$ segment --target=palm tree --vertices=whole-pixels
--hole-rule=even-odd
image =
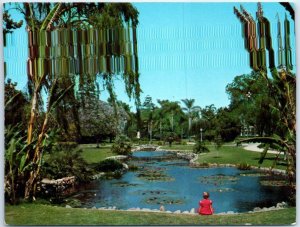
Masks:
[[[201,108],[198,106],[194,106],[195,99],[183,99],[181,100],[184,104],[186,106],[181,109],[185,112],[186,112],[188,119],[188,136],[190,142],[190,132],[192,124],[192,117],[193,113],[199,110]]]
[[[179,105],[179,102],[177,101],[161,100],[157,100],[158,102],[161,106],[163,115],[166,117],[167,115],[170,125],[171,131],[174,132],[174,126],[175,126],[174,122],[174,118],[175,114],[178,115],[182,114],[182,111]]]

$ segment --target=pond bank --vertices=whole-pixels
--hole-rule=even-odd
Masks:
[[[31,226],[35,225],[39,226],[44,225],[48,225],[52,226],[57,225],[63,226],[68,225],[81,225],[85,226],[92,225],[110,225],[114,226],[119,225],[127,225],[131,226],[136,225],[140,226],[143,225],[171,225],[176,226],[180,225],[191,226],[200,225],[204,226],[229,225],[268,225],[294,225],[296,220],[296,210],[294,207],[271,211],[260,212],[239,214],[217,215],[207,216],[182,214],[174,214],[154,212],[126,211],[120,211],[114,210],[110,211],[93,209],[84,209],[80,208],[72,209],[67,209],[63,207],[52,206],[33,203],[23,203],[17,206],[5,205],[5,221],[6,225]]]
[[[193,207],[190,211],[184,210],[186,211],[177,210],[173,212],[168,210],[153,209],[136,207],[137,208],[122,209],[118,209],[114,206],[110,207],[104,207],[96,208],[95,206],[91,208],[84,208],[82,209],[89,210],[87,209],[98,210],[117,211],[131,211],[150,212],[154,212],[172,214],[182,214],[199,215],[195,209]],[[287,208],[287,203],[285,202],[280,202],[282,203],[277,203],[276,206],[259,208],[261,207],[255,207],[252,211],[244,212],[235,212],[231,211],[216,213],[213,215],[223,215],[236,214],[240,214],[253,213],[270,211],[279,210]],[[72,208],[70,205],[66,205],[65,208],[69,208],[68,209]]]
[[[84,206],[88,208],[95,206],[94,209],[101,207],[103,209],[107,209],[112,210],[116,208],[112,207],[116,204],[119,204],[117,209],[125,209],[147,211],[153,212],[150,210],[159,211],[155,208],[159,208],[160,205],[155,204],[177,204],[178,200],[179,202],[184,201],[184,197],[180,195],[173,198],[164,196],[166,195],[164,191],[148,191],[144,189],[140,190],[140,191],[136,189],[136,186],[139,187],[135,181],[134,184],[128,184],[129,188],[130,187],[134,186],[135,193],[139,196],[144,195],[148,196],[146,201],[146,198],[144,202],[150,204],[149,206],[146,206],[142,203],[125,203],[128,204],[123,206],[118,203],[114,202],[107,203],[105,200],[101,199],[101,203],[96,204],[92,202],[88,205]],[[194,159],[194,164],[197,169],[197,161],[198,155],[196,154],[190,153],[173,151],[169,153],[165,153],[164,151],[158,151],[157,146],[155,150],[159,153],[153,152],[141,152],[132,156],[143,157],[149,155],[156,157],[164,154],[166,158],[173,157],[177,157],[182,160],[179,163],[183,162],[187,167],[191,163],[193,164]],[[223,172],[225,174],[229,172],[234,172],[239,170],[232,168],[224,168],[221,171],[217,169],[217,170],[204,170],[204,172],[209,171],[209,172],[213,171],[217,171],[217,177],[213,177],[210,181],[207,177],[197,178],[194,177],[195,179],[208,184],[216,184],[216,183],[220,184],[222,190],[218,189],[218,193],[221,192],[225,192],[227,188],[222,188],[222,185],[227,178],[222,177],[222,179],[217,182],[213,182],[220,178],[218,175],[223,176]],[[120,196],[123,189],[126,185],[127,180],[126,176],[130,176],[137,173],[128,173],[124,174],[124,179],[122,178],[123,182],[108,183],[105,181],[101,183],[108,185],[104,190],[109,191],[111,190],[111,187],[118,186],[115,191],[120,191]],[[141,176],[146,174],[153,174],[158,177],[159,180],[166,178],[165,182],[176,178],[169,177],[169,178],[165,176],[165,173],[161,173],[158,171],[164,171],[164,168],[159,167],[157,171],[149,171],[152,169],[146,168],[142,168]],[[248,208],[238,209],[233,208],[233,206],[228,206],[226,209],[222,207],[222,210],[219,206],[217,213],[225,212],[227,214],[228,210],[229,210],[228,214],[232,213],[230,210],[232,210],[235,212],[247,212],[257,206],[265,206],[261,204],[256,204],[253,206]],[[167,207],[167,209],[177,213],[196,213],[192,210],[187,210],[193,207],[189,206],[188,204],[182,207],[174,208]],[[99,198],[98,193],[93,194],[86,192],[87,194],[82,193],[80,198],[96,198],[91,200],[92,201]],[[284,198],[280,198],[274,202],[265,204],[266,207],[271,206],[276,206],[277,203],[285,200]],[[194,196],[193,201],[197,200],[198,198],[197,196],[199,192],[194,193],[196,192],[192,190],[187,194],[190,196]],[[123,160],[127,158],[127,156],[112,156],[107,159],[116,159]],[[192,172],[196,173],[197,170],[200,173],[195,175],[196,177],[202,174],[203,170],[192,169]],[[235,165],[228,165],[228,164],[223,167],[235,167]],[[159,194],[163,195],[163,198],[157,198],[158,193]],[[148,178],[140,178],[140,180],[148,180]],[[210,166],[212,167],[220,167],[220,165]],[[146,208],[135,208],[138,206],[142,207],[148,207]],[[182,171],[179,171],[180,174],[184,176],[186,174],[182,174]],[[189,162],[183,161],[183,159],[189,160]],[[169,184],[167,191],[171,189]],[[149,178],[150,181],[153,181],[153,178]],[[172,166],[172,164],[167,164],[167,166]],[[265,208],[257,208],[257,210],[263,209]],[[218,170],[221,173],[222,174],[218,174]],[[73,206],[70,202],[69,205]],[[156,161],[152,162],[156,164]],[[212,174],[206,174],[209,176]],[[191,189],[196,187],[190,187]],[[195,204],[195,208],[198,203]],[[175,210],[179,208],[181,210]],[[182,182],[181,180],[177,182]],[[200,190],[205,190],[204,188]],[[75,205],[74,205],[76,207],[80,207]],[[144,150],[144,147],[141,149]],[[94,188],[97,190],[97,187]],[[203,168],[202,166],[199,167]],[[149,148],[149,146],[146,147]],[[162,159],[165,160],[167,159]],[[113,178],[108,178],[111,179]],[[127,181],[130,182],[132,181]],[[102,187],[103,189],[103,184]],[[242,187],[243,189],[243,184]]]

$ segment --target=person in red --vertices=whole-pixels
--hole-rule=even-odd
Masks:
[[[203,200],[199,201],[199,206],[198,213],[201,215],[212,215],[214,211],[212,206],[212,202],[209,198],[209,193],[207,192],[203,192]]]

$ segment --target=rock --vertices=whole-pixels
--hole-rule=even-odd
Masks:
[[[256,207],[252,210],[255,212],[261,211],[261,208],[257,207]]]
[[[115,210],[116,208],[116,206],[113,206],[112,209]]]
[[[111,156],[104,159],[108,159],[121,160],[126,159],[129,157],[125,155],[119,155],[115,156]]]
[[[69,205],[66,205],[65,209],[66,208],[73,208]]]
[[[190,213],[196,213],[195,210],[195,208],[192,208],[190,211]]]
[[[234,212],[232,211],[228,211],[227,214],[234,214]]]
[[[92,208],[93,209],[97,209],[94,205]]]
[[[181,211],[180,210],[177,210],[173,213],[179,214],[177,213],[181,213]]]
[[[140,210],[145,211],[149,211],[147,212],[152,211],[151,209],[147,208],[143,208]]]
[[[124,169],[128,170],[129,168],[127,164],[123,163],[122,164]]]
[[[167,213],[173,213],[170,211],[164,211]]]
[[[282,203],[277,203],[276,208],[282,208],[286,207],[287,203],[286,205],[286,202],[280,202]]]
[[[185,214],[189,214],[189,211],[184,211],[181,213]]]

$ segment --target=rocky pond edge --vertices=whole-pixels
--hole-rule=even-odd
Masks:
[[[164,149],[164,151],[177,153],[176,154],[177,157],[185,159],[189,161],[190,166],[195,167],[205,168],[224,167],[238,167],[234,164],[227,164],[207,163],[207,166],[203,167],[200,163],[197,162],[198,158],[198,154],[192,153],[184,153],[178,150],[172,150]],[[95,206],[91,208],[81,208],[84,209],[107,210],[130,211],[153,212],[167,213],[180,214],[187,214],[198,215],[198,214],[193,207],[190,211],[185,211],[177,210],[173,212],[172,211],[146,208],[138,208],[140,207],[125,209],[118,209],[114,206],[110,207],[104,207],[96,208]],[[283,202],[277,204],[276,206],[259,208],[261,207],[256,207],[251,211],[241,213],[252,213],[277,210],[287,208],[287,203],[283,201]],[[144,150],[153,151],[160,151],[160,146],[148,145],[140,145],[131,150],[132,152]],[[285,170],[273,169],[262,167],[251,166],[251,169],[255,169],[264,172],[270,172],[281,175],[285,173]],[[105,159],[113,159],[121,161],[125,160],[129,157],[125,155],[118,155],[114,156],[110,156]],[[42,183],[47,184],[58,184],[56,183],[62,184],[66,183],[64,179],[52,180],[51,179],[51,183],[46,181],[42,180]],[[99,179],[105,176],[105,172],[101,172],[93,176],[93,180]],[[230,211],[225,212],[221,212],[213,215],[216,215],[240,214],[238,212]],[[126,163],[122,162],[124,172],[127,171],[129,167]],[[75,179],[72,177],[68,177],[67,181],[71,181],[73,185]],[[69,205],[66,205],[65,208],[74,208]]]

